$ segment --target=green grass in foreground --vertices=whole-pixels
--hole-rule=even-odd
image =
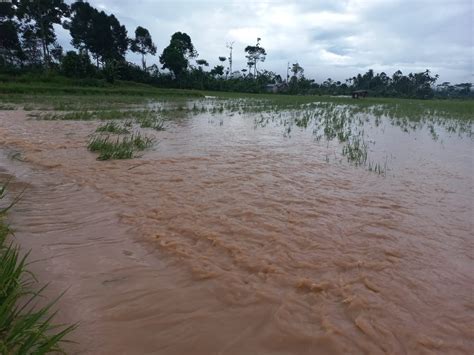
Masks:
[[[38,302],[44,287],[35,292],[34,287],[36,283],[35,277],[27,270],[27,264],[28,252],[25,256],[20,255],[19,247],[7,240],[12,233],[5,221],[5,216],[11,205],[0,209],[0,354],[43,354],[53,352],[63,353],[59,344],[64,341],[64,337],[73,330],[76,326],[59,326],[53,323],[55,313],[52,309],[57,299],[42,307],[38,307]],[[0,201],[5,197],[5,186],[0,186]]]

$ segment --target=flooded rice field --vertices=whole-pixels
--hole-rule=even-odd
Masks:
[[[317,102],[283,108],[256,100],[209,98],[148,103],[125,114],[101,111],[81,113],[18,110],[0,111],[0,181],[10,180],[12,193],[26,192],[9,216],[18,240],[38,261],[31,266],[53,295],[67,290],[59,304],[61,321],[80,323],[66,349],[73,353],[248,354],[414,354],[469,354],[473,348],[474,301],[473,244],[473,160],[472,119],[449,117],[449,113],[419,109],[404,113],[403,108],[384,105],[357,105]],[[129,152],[134,159],[110,159],[117,156],[87,151],[94,139],[122,140],[131,133],[148,141],[143,147]]]

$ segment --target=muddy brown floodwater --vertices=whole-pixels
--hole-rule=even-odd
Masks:
[[[407,133],[386,123],[380,151],[391,152],[390,171],[385,177],[341,161],[326,162],[330,145],[315,141],[312,135],[296,129],[291,137],[283,136],[279,127],[255,128],[252,115],[213,117],[199,115],[178,121],[156,135],[157,145],[137,159],[118,161],[97,161],[85,146],[97,122],[45,121],[28,119],[25,111],[0,111],[0,176],[3,181],[12,175],[11,192],[27,191],[9,217],[20,243],[38,261],[30,266],[42,282],[51,282],[47,292],[54,296],[67,289],[59,304],[59,321],[80,322],[72,338],[78,344],[65,344],[70,353],[111,354],[380,354],[472,354],[474,314],[472,138],[446,134],[435,142],[426,130]]]

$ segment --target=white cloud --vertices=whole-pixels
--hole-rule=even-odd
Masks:
[[[458,82],[472,80],[473,31],[472,27],[473,7],[471,0],[399,0],[352,0],[330,1],[296,0],[292,1],[274,0],[253,1],[249,0],[144,0],[137,2],[121,0],[90,0],[91,4],[114,14],[127,28],[131,37],[137,24],[148,28],[158,48],[158,54],[168,45],[170,37],[175,31],[184,31],[190,35],[201,57],[209,61],[213,65],[218,63],[218,56],[227,55],[226,43],[234,40],[234,69],[244,68],[246,63],[244,50],[245,46],[256,42],[257,37],[262,38],[262,46],[268,51],[267,60],[259,66],[283,75],[286,70],[286,63],[298,61],[305,69],[305,75],[320,81],[330,77],[339,81],[371,68],[391,74],[399,69],[405,72],[429,69],[440,74],[440,80]],[[127,59],[139,62],[139,57],[130,53]],[[158,63],[158,56],[148,59],[149,63]],[[60,39],[63,44],[69,42],[62,33]]]

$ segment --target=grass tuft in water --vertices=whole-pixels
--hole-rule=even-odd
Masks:
[[[379,163],[375,163],[369,162],[368,165],[368,171],[377,173],[377,174],[381,175],[386,176],[387,172],[387,162],[383,163],[385,164],[383,165]]]
[[[342,155],[346,156],[347,160],[355,164],[356,166],[361,165],[365,165],[367,158],[367,153],[368,149],[367,145],[361,138],[357,137],[352,137],[354,138],[350,140],[342,147]]]
[[[136,118],[137,125],[138,124],[139,124],[141,128],[151,128],[158,131],[162,131],[165,130],[164,125],[164,119],[162,118],[157,117],[157,116],[156,112],[150,112],[150,114],[141,116]]]
[[[142,135],[137,132],[129,137],[113,137],[109,135],[106,136],[100,135],[93,136],[89,142],[88,147],[90,151],[99,153],[98,160],[123,159],[130,159],[134,157],[134,153],[138,151],[142,151],[152,145],[153,141],[151,138]]]

